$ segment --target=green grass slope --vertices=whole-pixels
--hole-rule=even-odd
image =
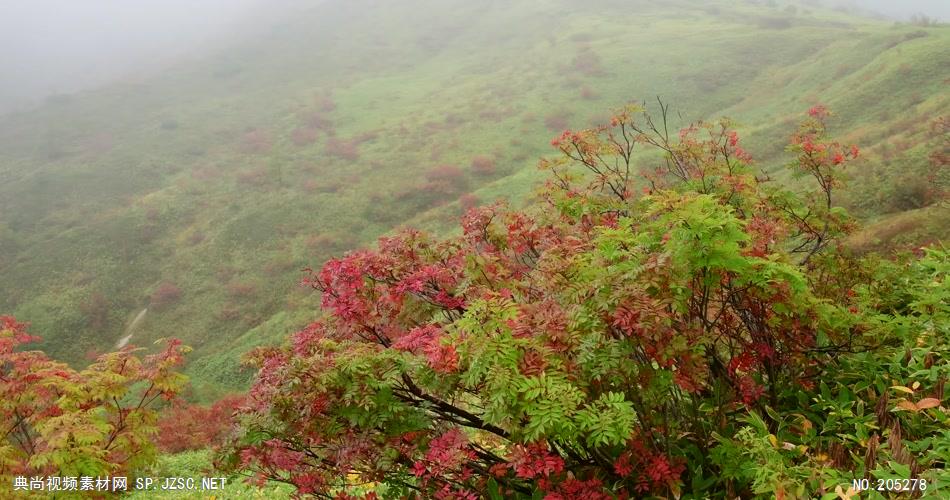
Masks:
[[[783,162],[781,148],[804,109],[820,101],[839,113],[833,127],[867,151],[847,201],[862,217],[889,217],[927,204],[912,184],[943,137],[930,124],[948,111],[950,28],[898,25],[792,3],[591,0],[522,2],[441,0],[332,1],[297,14],[263,38],[151,79],[53,99],[39,109],[0,120],[0,310],[32,323],[51,355],[76,363],[116,345],[133,317],[149,309],[132,334],[132,344],[148,345],[157,338],[177,335],[196,348],[190,368],[201,398],[248,380],[237,361],[248,348],[276,341],[314,316],[315,295],[297,286],[301,270],[408,223],[443,232],[455,221],[463,204],[526,197],[539,176],[533,165],[557,131],[591,125],[628,100],[659,95],[684,113],[676,122],[727,115],[739,121],[756,156],[767,170]],[[927,226],[921,240],[947,235],[947,224]]]

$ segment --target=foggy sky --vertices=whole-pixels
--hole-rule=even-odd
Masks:
[[[838,3],[850,5],[856,5],[890,17],[896,20],[906,20],[914,14],[923,14],[929,17],[938,19],[943,22],[950,20],[950,1],[946,0],[845,0]]]
[[[291,5],[312,4],[320,0],[0,0],[0,113],[29,106],[50,95],[70,92],[102,85],[121,77],[154,71],[183,57],[197,57],[260,26],[263,12],[278,16]],[[857,5],[897,19],[907,19],[911,14],[920,13],[945,21],[950,20],[950,0],[830,0],[828,5],[840,4]]]
[[[263,4],[268,0],[0,0],[0,112],[26,105],[51,94],[70,92],[101,85],[134,72],[158,68],[164,64],[189,55],[198,55],[226,38],[236,35],[254,8]]]

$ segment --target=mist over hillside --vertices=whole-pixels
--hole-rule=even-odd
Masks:
[[[945,246],[950,227],[950,6],[937,0],[166,0],[16,0],[0,5],[0,430],[0,499],[35,476],[151,478],[220,475],[229,481],[221,498],[751,498],[853,498],[878,480],[915,494],[950,489],[945,381],[950,377],[950,260]],[[181,498],[137,485],[123,498]]]
[[[252,39],[300,11],[322,3],[318,1],[288,0],[266,2],[259,0],[144,1],[132,3],[113,0],[94,0],[82,3],[62,0],[8,1],[0,8],[0,56],[6,78],[0,78],[0,114],[36,105],[45,97],[101,86],[120,79],[142,80],[178,62],[204,57],[233,44]],[[940,0],[911,0],[899,2],[884,0],[834,0],[826,5],[879,14],[900,21],[908,21],[912,16],[922,15],[945,22],[950,17],[950,7]],[[821,1],[815,0],[802,6],[822,6]]]
[[[908,21],[913,15],[924,15],[945,22],[950,19],[950,5],[940,0],[916,0],[902,1],[880,0],[845,0],[837,2],[837,5],[862,8],[902,21]]]
[[[533,166],[554,133],[603,122],[609,110],[631,99],[660,97],[676,106],[678,123],[721,115],[734,116],[750,134],[750,147],[765,168],[782,163],[780,145],[795,114],[821,101],[837,110],[841,130],[852,130],[865,148],[880,146],[880,158],[925,157],[924,124],[946,107],[947,30],[881,22],[840,11],[739,2],[638,2],[550,0],[542,3],[435,1],[387,2],[368,1],[317,3],[257,34],[205,57],[174,65],[150,77],[61,97],[28,114],[12,115],[0,124],[0,239],[1,307],[43,328],[49,352],[74,362],[115,345],[133,318],[149,307],[135,340],[142,342],[176,333],[198,349],[193,368],[207,371],[206,383],[233,384],[241,350],[286,333],[308,318],[308,295],[296,285],[302,268],[367,243],[398,226],[410,224],[441,231],[452,226],[461,208],[497,199],[522,200],[539,177]],[[854,197],[856,207],[874,214],[920,207],[910,186],[908,203],[877,199],[872,184]],[[909,112],[924,120],[895,146],[887,131],[906,120]],[[886,165],[879,164],[879,179],[892,178]]]
[[[39,0],[35,1],[9,1],[0,6],[0,60],[5,78],[0,78],[0,113],[29,107],[48,96],[101,86],[121,78],[139,79],[148,77],[176,62],[203,57],[232,44],[251,39],[298,12],[321,2],[317,1],[293,0],[269,1],[258,0],[142,1],[132,3],[113,0],[95,0],[80,2],[61,0]],[[834,0],[826,5],[861,9],[904,21],[921,14],[944,21],[950,18],[950,6],[940,0],[910,0],[898,2],[886,0]],[[823,4],[817,0],[802,6]]]
[[[279,19],[287,18],[302,3],[293,1],[265,2],[261,0],[142,1],[94,0],[79,2],[64,0],[38,0],[34,1],[9,1],[0,6],[0,72],[0,113],[31,107],[49,95],[66,94],[107,84],[119,79],[141,80],[182,61],[206,56],[229,45],[258,36]]]

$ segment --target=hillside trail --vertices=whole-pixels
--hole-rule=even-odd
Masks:
[[[121,349],[127,345],[133,336],[135,330],[144,319],[148,309],[147,307],[138,313],[138,314],[128,326],[123,333],[123,337],[120,338],[116,344],[115,349]]]

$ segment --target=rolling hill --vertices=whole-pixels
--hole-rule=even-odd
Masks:
[[[247,382],[239,357],[253,346],[277,341],[315,316],[315,293],[298,286],[301,269],[369,242],[401,225],[417,225],[437,232],[449,230],[464,206],[503,198],[519,204],[540,177],[533,166],[552,136],[567,128],[590,127],[627,100],[660,97],[681,113],[676,124],[724,115],[736,119],[761,167],[768,172],[784,162],[782,146],[804,110],[820,102],[836,112],[835,133],[865,151],[846,196],[849,207],[869,224],[860,246],[910,245],[946,236],[950,218],[931,192],[947,175],[923,182],[933,152],[945,146],[950,69],[950,27],[895,24],[796,2],[560,0],[522,2],[441,0],[373,1],[329,1],[299,12],[262,37],[148,79],[50,99],[41,108],[0,118],[0,311],[32,323],[50,355],[77,364],[132,334],[131,343],[146,346],[159,337],[177,336],[196,348],[189,367],[199,400]]]

